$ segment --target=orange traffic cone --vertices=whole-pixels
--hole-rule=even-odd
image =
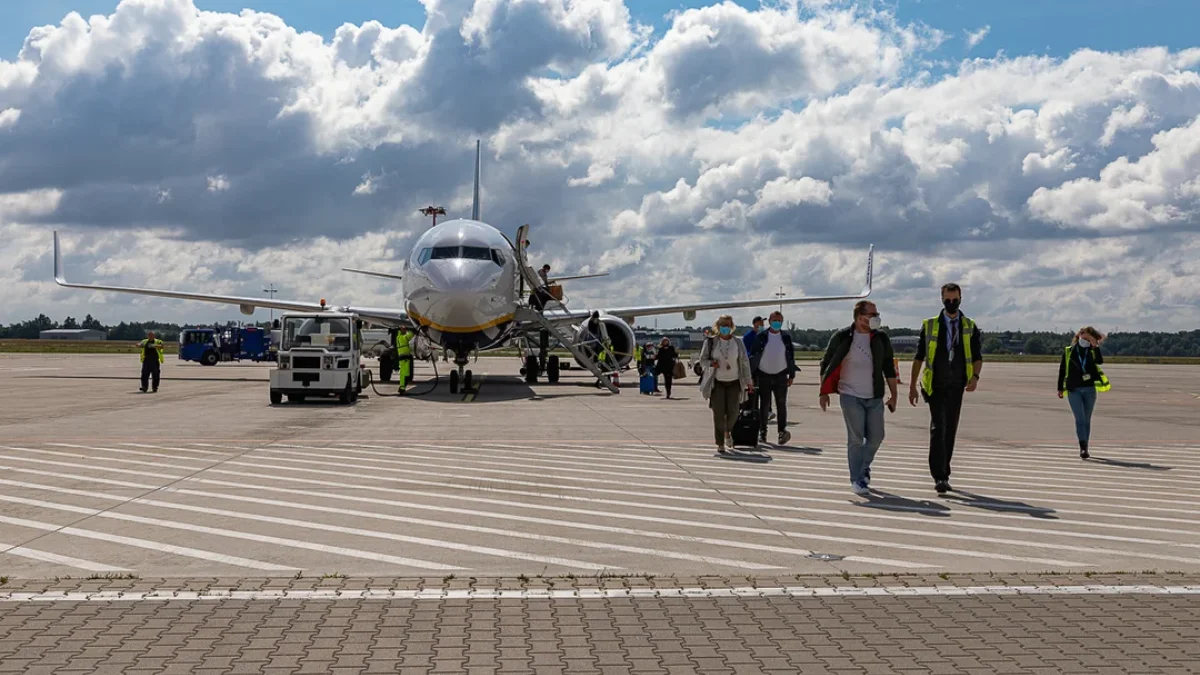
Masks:
[[[894,371],[897,376],[897,384],[904,384],[901,377],[898,358],[894,358]]]

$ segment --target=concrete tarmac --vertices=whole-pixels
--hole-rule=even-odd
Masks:
[[[527,385],[518,378],[516,358],[484,358],[471,366],[481,387],[476,395],[448,394],[445,376],[434,394],[400,399],[371,394],[351,407],[330,401],[269,405],[266,364],[224,364],[209,368],[168,358],[159,393],[138,393],[139,362],[134,356],[0,355],[0,570],[16,579],[119,573],[160,577],[269,577],[339,573],[354,576],[656,575],[1013,572],[1200,571],[1200,388],[1195,367],[1107,365],[1115,389],[1101,396],[1093,429],[1093,460],[1079,460],[1070,408],[1055,395],[1056,364],[985,364],[980,389],[967,395],[953,466],[953,494],[937,496],[927,469],[928,410],[908,405],[903,384],[900,409],[887,417],[887,437],[873,467],[872,498],[850,493],[841,411],[818,409],[816,363],[806,363],[789,396],[791,443],[725,458],[714,455],[710,413],[691,376],[676,385],[677,401],[639,395],[631,372],[619,397],[595,388],[586,373],[568,370],[559,384]],[[419,363],[415,393],[430,388],[430,367]],[[394,394],[394,385],[378,384],[380,394]]]

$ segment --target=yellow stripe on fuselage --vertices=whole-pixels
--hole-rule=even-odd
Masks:
[[[466,334],[483,331],[490,328],[493,328],[514,319],[515,314],[508,314],[485,324],[470,327],[454,326],[447,326],[439,324],[410,310],[408,312],[409,316],[414,319],[421,325],[446,333]]]

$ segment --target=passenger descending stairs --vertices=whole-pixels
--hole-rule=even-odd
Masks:
[[[527,305],[519,305],[514,317],[520,322],[532,322],[538,324],[570,351],[576,360],[590,370],[597,379],[612,393],[619,394],[621,389],[613,382],[613,373],[608,373],[564,332],[560,327],[546,317],[543,313]],[[515,257],[519,271],[529,289],[536,289],[540,284],[540,279],[534,270],[530,268],[525,257],[524,243],[529,227],[526,223],[517,230],[517,242],[514,247]],[[567,307],[559,300],[551,298],[549,303],[555,303],[565,312]]]

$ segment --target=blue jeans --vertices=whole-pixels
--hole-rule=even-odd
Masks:
[[[1075,419],[1077,439],[1082,442],[1090,441],[1091,420],[1096,401],[1097,393],[1093,387],[1082,387],[1068,393],[1068,400]]]
[[[848,435],[848,460],[851,483],[857,483],[865,480],[865,476],[884,438],[884,398],[864,399],[848,395],[840,394],[840,403]]]

